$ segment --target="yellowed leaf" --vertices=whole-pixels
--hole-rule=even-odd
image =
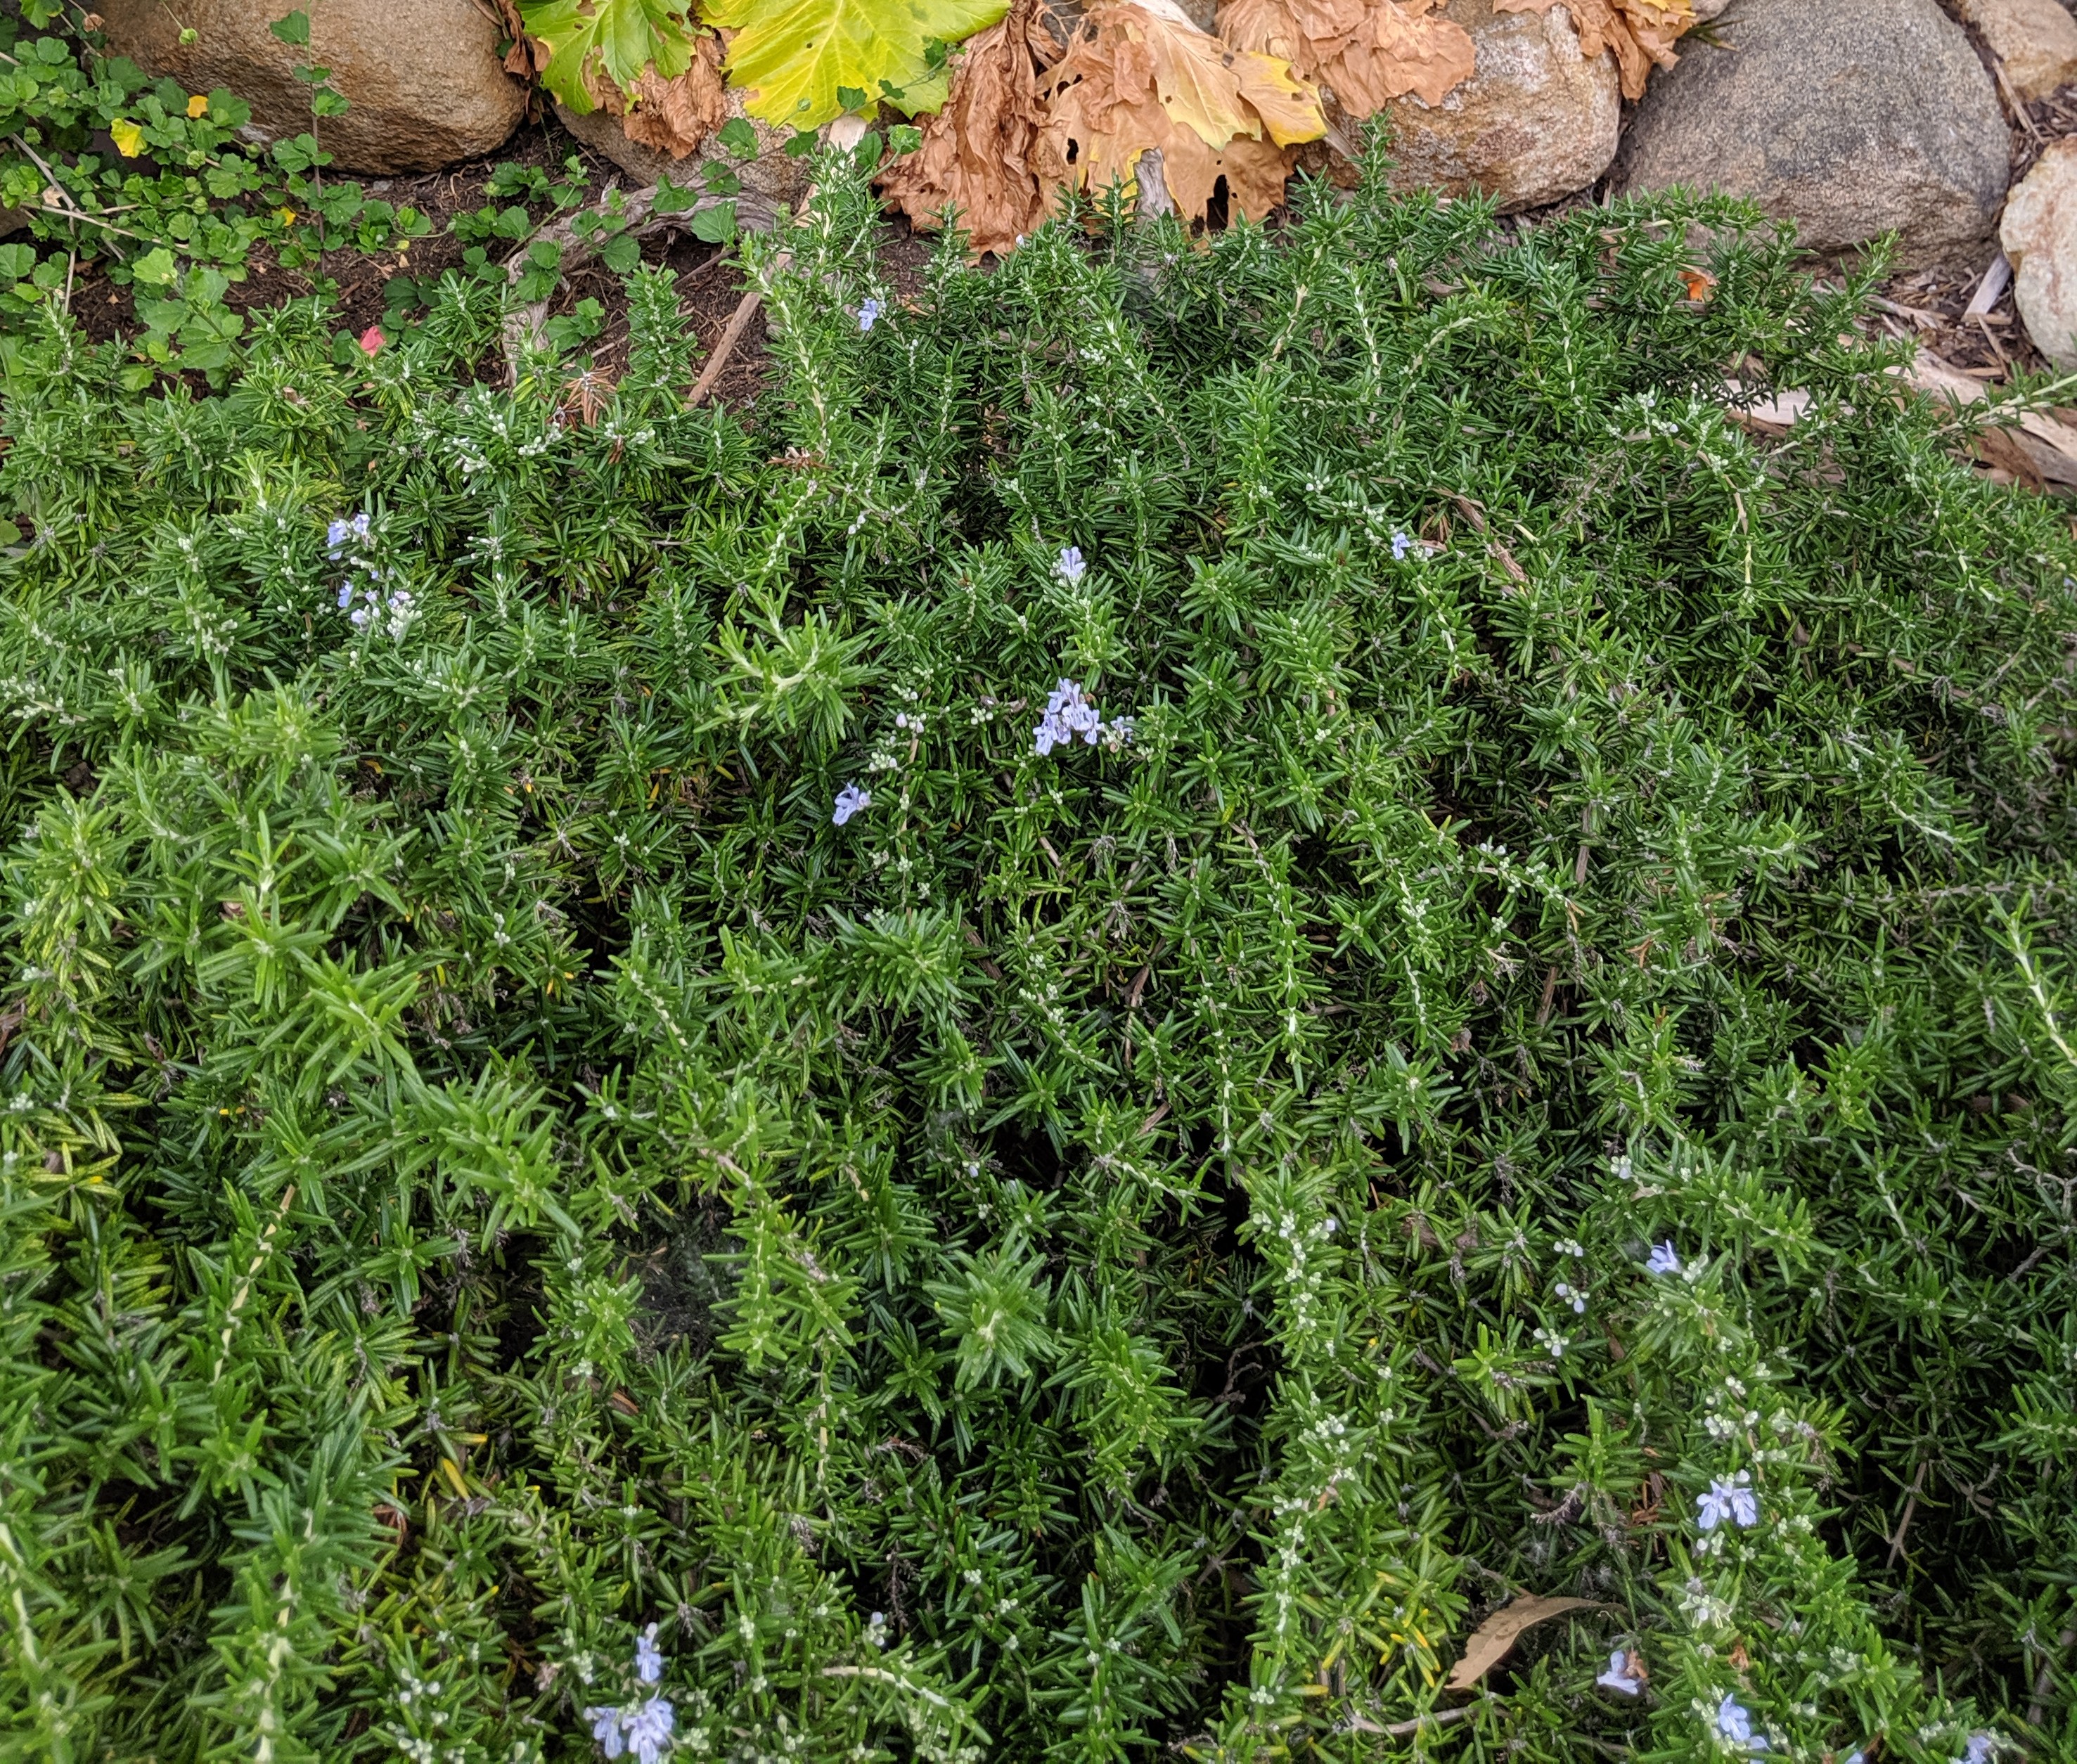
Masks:
[[[1288,148],[1323,135],[1326,127],[1317,92],[1279,57],[1232,47],[1198,27],[1173,0],[1106,0],[1090,9],[1051,80],[1047,122],[1041,144],[1041,177],[1077,189],[1101,191],[1115,178],[1131,183],[1143,155],[1159,151],[1167,193],[1184,221],[1204,216],[1223,178],[1231,210],[1260,219],[1280,202],[1291,164]]]
[[[140,126],[127,119],[116,119],[110,123],[110,134],[119,152],[125,157],[138,157],[143,150],[143,135]]]
[[[194,94],[188,98],[185,114],[191,119],[198,119],[207,114],[208,99],[206,94]]]
[[[1040,20],[1038,0],[1016,0],[1006,16],[956,51],[947,101],[941,110],[918,119],[923,141],[917,150],[891,162],[878,181],[884,199],[921,230],[934,230],[947,206],[956,208],[974,253],[1004,252],[1043,218],[1054,198],[1051,184],[1043,184],[1035,159],[1047,119],[1040,86],[1061,53]]]
[[[1297,74],[1317,83],[1355,119],[1372,116],[1392,99],[1411,92],[1433,106],[1473,74],[1476,48],[1468,31],[1435,11],[1442,0],[1228,0],[1218,10],[1219,35],[1234,47],[1288,60]]]
[[[1471,1690],[1484,1675],[1505,1657],[1527,1629],[1569,1610],[1592,1606],[1595,1602],[1580,1598],[1526,1596],[1490,1614],[1467,1639],[1464,1653],[1455,1666],[1443,1688],[1451,1691]]]
[[[886,102],[905,112],[923,106],[918,98],[933,80],[930,43],[955,44],[997,23],[1007,11],[1007,0],[705,0],[701,15],[708,23],[734,31],[726,63],[730,85],[748,89],[747,114],[774,125],[812,130],[855,110],[859,93],[868,106]]]
[[[1494,0],[1495,12],[1547,12],[1553,5],[1563,5],[1571,16],[1579,36],[1583,56],[1590,60],[1608,49],[1616,56],[1623,96],[1634,100],[1642,96],[1651,64],[1670,69],[1678,59],[1671,45],[1696,23],[1691,0]]]

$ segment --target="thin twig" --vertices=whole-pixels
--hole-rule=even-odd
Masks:
[[[687,286],[705,277],[730,259],[730,254],[725,246],[716,250],[714,255],[685,273],[681,278],[681,286]]]
[[[1990,58],[1992,69],[1996,81],[2021,126],[2037,146],[2044,140],[2041,130],[2033,119],[2029,108],[2012,83],[2000,60],[1994,55]]]
[[[73,207],[61,207],[40,202],[30,202],[23,206],[75,222],[82,222],[98,227],[105,231],[139,240],[148,244],[155,244],[159,242],[144,235],[100,219],[97,214]]]
[[[1992,329],[1988,314],[1977,314],[1973,316],[2001,368],[2009,371],[2009,360]]]
[[[1358,1718],[1351,1724],[1357,1731],[1375,1732],[1390,1737],[1409,1737],[1427,1729],[1449,1725],[1465,1719],[1480,1711],[1488,1700],[1483,1699],[1459,1707],[1434,1712],[1379,1728]]]
[[[65,192],[55,173],[51,167],[19,134],[16,132],[7,138],[30,157],[44,173],[52,188],[66,201],[71,201],[69,193]]]
[[[2053,1654],[2045,1658],[2036,1679],[2026,1717],[2027,1725],[2038,1729],[2045,1718],[2047,1699],[2053,1683]],[[2062,1653],[2077,1645],[2077,1626],[2066,1628],[2058,1635],[2054,1645],[2055,1653]]]
[[[2007,1277],[2008,1283],[2017,1283],[2057,1246],[2052,1243],[2038,1245]]]
[[[1908,1531],[1913,1521],[1928,1461],[1921,1458],[1917,1469],[1904,1512],[1894,1537],[1891,1539],[1888,1568],[1894,1569],[1900,1558]]]
[[[1879,296],[1870,296],[1870,304],[1880,311],[1908,318],[1922,327],[1938,329],[1942,322],[1938,315],[1925,309],[1901,304]]]
[[[687,408],[698,406],[711,391],[726,366],[743,334],[761,304],[761,291],[753,287],[743,296],[718,340],[710,358],[688,397]]]

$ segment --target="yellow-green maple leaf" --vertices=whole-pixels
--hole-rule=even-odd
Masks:
[[[944,68],[927,52],[933,40],[950,45],[998,21],[1007,11],[1008,0],[717,0],[703,12],[706,23],[736,31],[724,66],[732,84],[752,90],[745,106],[751,114],[774,124],[816,128],[855,106],[839,98],[839,88],[864,94],[867,104],[884,100],[909,113],[944,100]]]
[[[630,95],[645,68],[653,64],[660,77],[667,81],[684,73],[691,64],[692,34],[685,18],[688,0],[547,0],[522,6],[522,22],[527,34],[550,52],[541,83],[569,109],[583,114],[595,108],[585,78],[586,64],[597,56],[607,75]]]

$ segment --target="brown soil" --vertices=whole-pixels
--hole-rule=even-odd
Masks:
[[[527,124],[497,153],[438,173],[366,181],[364,192],[398,206],[414,207],[431,222],[431,231],[402,251],[369,255],[348,249],[332,256],[324,267],[337,281],[335,325],[356,337],[382,320],[387,282],[401,273],[429,281],[462,265],[464,247],[449,229],[453,218],[487,202],[486,181],[497,166],[508,163],[560,171],[572,156],[580,160],[595,190],[626,180],[620,170],[551,123]],[[677,269],[689,327],[710,348],[718,339],[743,293],[740,269],[731,254],[672,228],[643,241],[644,260]],[[581,266],[559,290],[550,314],[567,313],[586,297],[597,298],[607,309],[607,326],[594,347],[595,364],[610,377],[625,360],[627,327],[618,278],[594,262]],[[127,337],[137,330],[127,290],[115,288],[98,267],[81,275],[72,306],[85,331],[97,342]],[[256,252],[225,300],[240,313],[270,308],[311,293],[313,280],[306,272],[286,268]],[[762,382],[764,329],[761,316],[747,327],[714,394],[731,406],[749,405]]]
[[[431,231],[402,251],[369,255],[347,249],[332,256],[324,267],[337,282],[335,326],[356,337],[384,318],[385,285],[399,273],[430,281],[463,264],[464,247],[449,229],[454,218],[489,202],[485,182],[501,164],[537,166],[559,173],[574,156],[597,192],[627,180],[621,170],[550,121],[527,123],[498,152],[435,173],[367,181],[365,194],[417,210],[431,222]],[[735,254],[672,227],[643,239],[643,260],[676,269],[687,327],[708,352],[714,347],[745,294],[744,278]],[[618,277],[593,260],[567,276],[550,309],[551,316],[569,312],[586,298],[597,299],[606,310],[606,327],[590,350],[595,370],[610,381],[624,365],[628,340],[625,306]],[[91,339],[102,343],[133,335],[137,329],[128,290],[115,287],[98,265],[82,273],[73,294],[73,310]],[[239,313],[267,309],[311,294],[313,278],[256,252],[225,298]],[[716,401],[747,410],[769,378],[764,318],[760,310],[747,324],[711,396]],[[883,250],[883,268],[898,296],[914,297],[934,242],[915,235],[897,217]]]

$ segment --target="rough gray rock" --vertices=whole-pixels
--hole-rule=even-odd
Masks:
[[[1412,94],[1396,100],[1388,112],[1393,131],[1393,185],[1399,189],[1432,188],[1446,195],[1492,194],[1505,214],[1538,206],[1588,186],[1607,168],[1617,149],[1620,118],[1618,77],[1612,55],[1583,58],[1577,32],[1562,6],[1542,14],[1493,12],[1492,0],[1449,0],[1444,14],[1471,34],[1476,56],[1474,76],[1432,107]]]
[[[2001,225],[2001,244],[2014,267],[2014,300],[2029,333],[2045,356],[2065,371],[2077,368],[2077,138],[2053,141],[2009,197]]]
[[[1908,255],[1921,262],[1967,253],[1988,239],[2008,179],[2008,136],[1993,81],[1962,31],[1929,0],[1740,0],[1714,27],[1729,49],[1686,43],[1676,68],[1655,73],[1632,122],[1617,175],[1622,189],[1716,188],[1756,200],[1768,213],[1796,221],[1807,244],[1823,252],[1845,250],[1895,229]]]
[[[339,170],[374,174],[431,170],[495,150],[508,138],[526,110],[527,88],[503,71],[497,52],[499,29],[472,0],[327,0],[306,7],[312,23],[310,48],[294,48],[272,36],[268,26],[291,7],[256,0],[188,0],[175,7],[158,0],[95,0],[110,52],[130,56],[152,75],[170,77],[193,93],[226,87],[252,106],[256,135],[271,140],[310,129],[309,90],[293,77],[296,64],[310,61],[331,69],[332,85],[352,103],[347,113],[321,120],[315,132]],[[196,33],[191,44],[181,42],[184,26]]]

